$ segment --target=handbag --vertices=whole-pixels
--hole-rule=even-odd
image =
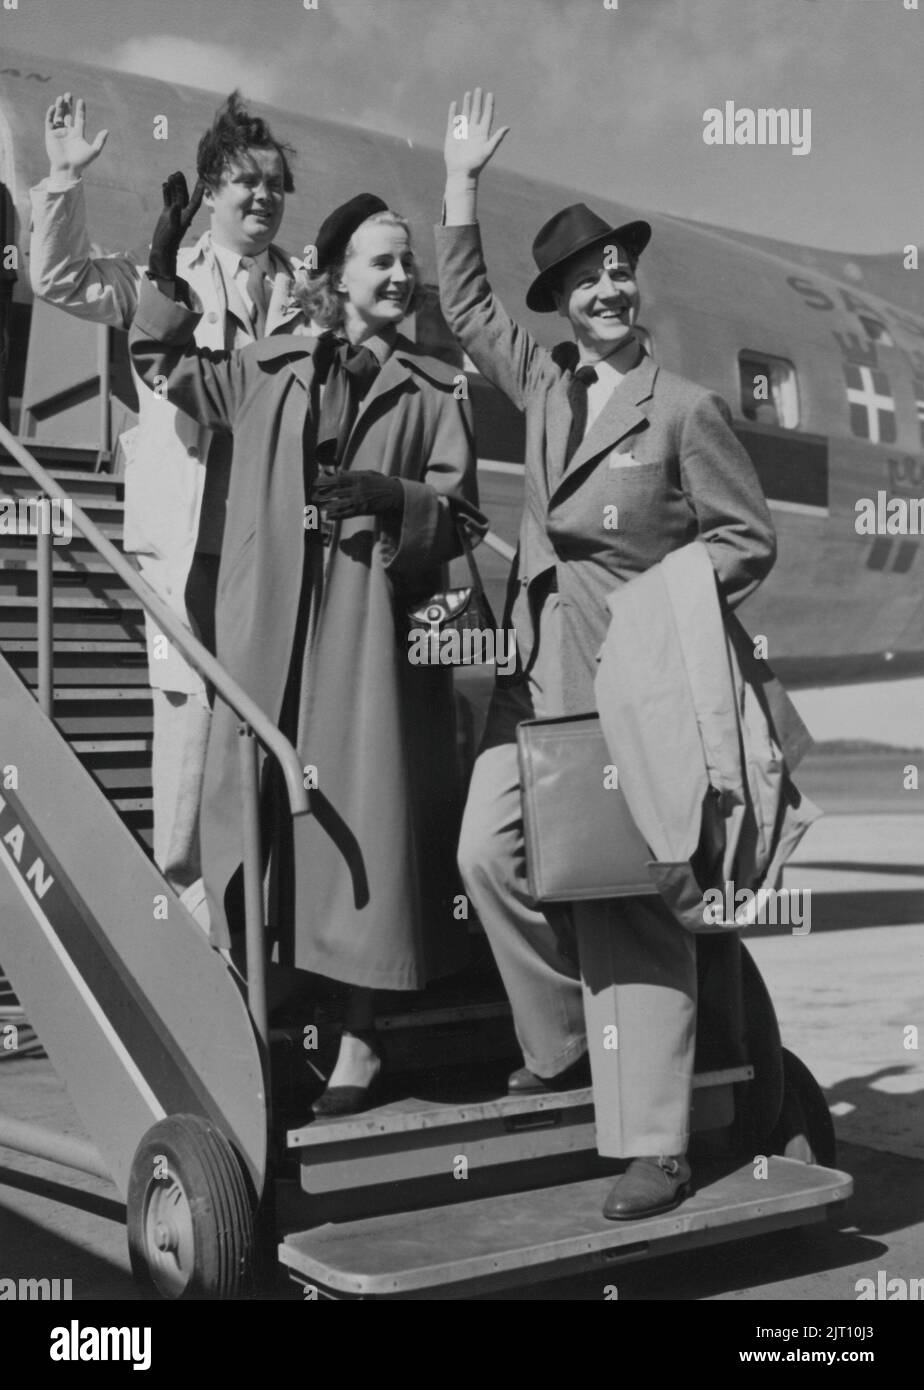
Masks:
[[[429,642],[433,651],[439,653],[444,633],[456,632],[461,640],[454,644],[453,665],[485,664],[493,660],[494,646],[493,635],[497,627],[469,541],[464,521],[456,519],[456,528],[472,581],[470,586],[438,591],[428,597],[407,607],[405,613],[408,637]],[[492,633],[491,641],[464,641],[463,635],[467,629]]]
[[[517,729],[527,875],[530,894],[540,904],[646,895],[657,891],[647,868],[653,857],[633,819],[618,785],[610,787],[612,762],[597,714],[534,719],[521,722]]]

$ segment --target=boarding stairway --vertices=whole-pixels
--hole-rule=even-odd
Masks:
[[[149,846],[152,836],[150,772],[152,711],[148,683],[142,606],[85,539],[75,530],[71,545],[53,546],[55,674],[54,706],[56,722],[83,764],[105,788],[126,824]],[[0,535],[0,652],[30,688],[38,687],[37,591],[38,581],[35,538],[28,535]],[[37,449],[32,451],[108,538],[121,550],[123,487],[119,479],[95,469],[95,453],[89,450]],[[12,459],[0,457],[0,497],[15,501],[36,496],[34,482]]]
[[[311,1121],[310,1105],[337,1047],[324,1007],[269,1024],[261,962],[262,922],[248,919],[248,1000],[151,861],[150,704],[144,643],[144,607],[162,617],[75,525],[72,545],[51,547],[53,682],[42,671],[42,595],[49,582],[33,536],[0,536],[0,769],[15,764],[16,786],[0,786],[0,961],[95,1144],[66,1143],[0,1118],[0,1143],[110,1176],[128,1203],[133,1267],[151,1291],[167,1296],[241,1297],[249,1289],[256,1241],[245,1230],[215,1280],[183,1264],[191,1243],[214,1239],[189,1213],[202,1195],[195,1165],[183,1171],[184,1143],[201,1131],[214,1148],[216,1131],[243,1178],[226,1173],[206,1202],[234,1225],[275,1220],[280,1263],[310,1298],[463,1298],[593,1270],[651,1255],[822,1220],[850,1194],[850,1178],[834,1169],[824,1125],[815,1125],[812,1154],[792,1147],[808,1125],[784,1117],[787,1084],[769,1046],[751,1053],[704,1025],[698,1049],[694,1112],[697,1191],[679,1210],[646,1222],[607,1223],[599,1211],[617,1165],[597,1158],[590,1090],[523,1098],[505,1095],[505,1074],[519,1062],[507,1007],[482,947],[470,975],[410,1001],[387,1000],[379,1019],[390,1083],[376,1109],[340,1120]],[[33,454],[113,545],[121,545],[121,484],[79,450],[16,450],[8,435],[0,467],[0,498],[36,496]],[[172,1142],[178,1165],[166,1207],[142,1160]],[[242,702],[242,753],[256,793],[254,738],[270,737]],[[253,870],[255,811],[243,806],[245,856]],[[754,1180],[755,1135],[770,1158],[766,1180]],[[302,1033],[307,1017],[319,1024],[319,1051],[305,1052]],[[704,950],[703,1017],[710,1008],[710,953]],[[232,699],[240,697],[214,661],[208,671]],[[261,896],[250,879],[249,908],[261,916]],[[776,1026],[758,992],[763,1032]],[[190,1122],[177,1140],[177,1116]]]

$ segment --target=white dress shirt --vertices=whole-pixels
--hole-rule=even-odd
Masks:
[[[639,356],[635,356],[629,364],[626,371],[619,370],[612,363],[612,358],[607,358],[600,361],[583,363],[581,365],[592,366],[597,374],[597,380],[589,385],[587,392],[587,422],[584,434],[587,434],[596,418],[600,413],[613,390],[637,364]],[[612,355],[618,356],[618,352]]]
[[[249,266],[253,262],[262,270],[264,278],[265,307],[269,305],[273,287],[273,275],[268,248],[253,257],[245,257],[219,244],[212,238],[212,247],[219,264],[226,283],[233,283],[238,291],[248,312],[252,317],[254,307],[252,298],[248,291]]]

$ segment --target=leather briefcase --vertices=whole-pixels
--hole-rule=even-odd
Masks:
[[[517,730],[528,882],[531,895],[541,904],[651,894],[656,890],[646,867],[652,856],[633,820],[620,790],[606,783],[612,780],[612,763],[597,714],[522,721]]]

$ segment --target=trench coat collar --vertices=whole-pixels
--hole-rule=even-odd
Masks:
[[[551,501],[563,485],[570,481],[574,474],[602,453],[610,451],[623,438],[648,417],[640,407],[651,398],[658,369],[646,353],[638,363],[614,389],[577,450],[552,493]],[[564,421],[558,420],[554,440],[550,428],[549,449],[561,447],[562,453],[567,443],[571,414],[565,394],[564,405]],[[564,429],[563,440],[558,438],[562,424]]]
[[[265,334],[269,336],[301,316],[302,310],[294,295],[294,268],[292,258],[275,243],[268,247],[269,269],[273,282],[267,309]],[[247,334],[253,335],[251,321],[235,284],[230,280],[230,293],[214,250],[210,231],[206,230],[191,249],[189,267],[194,268],[210,263],[222,313],[232,313]]]

